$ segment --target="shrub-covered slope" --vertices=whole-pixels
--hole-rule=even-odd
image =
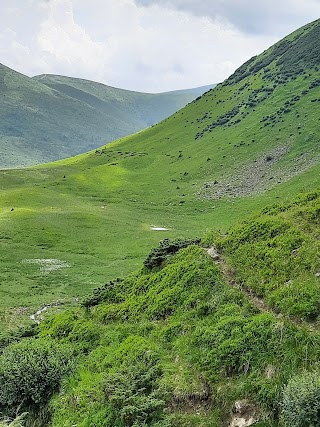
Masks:
[[[14,71],[0,63],[0,167],[19,167],[56,160],[82,153],[123,136],[131,134],[147,127],[161,120],[181,108],[201,94],[208,90],[211,86],[183,91],[160,94],[148,94],[117,89],[101,84],[85,80],[67,77],[46,75],[30,78]]]
[[[117,426],[198,427],[219,427],[238,424],[252,418],[258,427],[301,427],[319,424],[319,408],[320,373],[319,369],[320,333],[315,317],[319,315],[319,305],[313,312],[311,322],[310,311],[300,309],[307,306],[310,294],[319,295],[320,279],[317,274],[319,265],[319,194],[309,193],[287,203],[266,208],[260,218],[254,218],[229,230],[224,236],[208,233],[202,241],[164,241],[147,257],[144,267],[135,273],[109,282],[82,300],[81,306],[49,317],[40,324],[37,336],[6,347],[0,358],[0,406],[5,415],[16,414],[16,409],[29,412],[29,418],[38,426],[71,427]],[[274,304],[274,284],[278,283],[277,289],[293,289],[292,295],[287,294],[283,306]],[[213,244],[223,253],[211,259],[205,248]],[[13,369],[19,373],[24,371],[28,365],[28,379],[12,376]],[[263,289],[264,305],[257,303],[256,289]],[[295,265],[289,260],[282,262],[279,249],[286,257],[293,257]],[[266,278],[272,274],[274,278],[273,286],[266,286]],[[245,246],[253,248],[250,254],[244,251]],[[299,293],[299,312],[296,307]],[[229,272],[234,269],[232,281]],[[50,357],[45,354],[51,348]],[[30,366],[30,358],[36,361]],[[16,354],[26,355],[19,359]]]
[[[290,203],[278,204],[264,209],[261,215],[231,229],[226,237],[222,238],[219,244],[233,266],[237,277],[244,287],[249,289],[259,296],[264,297],[266,301],[275,311],[300,318],[317,319],[320,314],[320,245],[319,241],[320,225],[320,200],[319,193],[311,193],[299,198]]]
[[[64,303],[84,294],[105,281],[117,276],[122,277],[139,266],[152,246],[159,242],[159,233],[170,238],[182,236],[190,238],[202,234],[208,227],[225,230],[239,219],[271,203],[285,200],[298,193],[319,188],[320,165],[319,160],[319,53],[318,48],[320,20],[302,28],[244,65],[230,78],[167,119],[148,129],[74,158],[25,170],[1,171],[0,176],[1,200],[0,244],[3,256],[0,288],[1,322],[14,327],[24,314],[32,314],[31,307],[39,308],[47,302]]]

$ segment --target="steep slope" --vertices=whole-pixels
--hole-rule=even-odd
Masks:
[[[81,305],[49,317],[40,324],[36,337],[6,347],[0,357],[0,406],[3,414],[8,415],[23,411],[40,426],[69,427],[117,426],[182,427],[212,427],[250,425],[261,427],[303,427],[307,418],[315,426],[319,425],[320,378],[319,365],[320,344],[319,303],[320,278],[314,273],[319,272],[320,193],[308,193],[286,203],[267,207],[260,215],[234,227],[226,234],[213,237],[209,232],[202,241],[188,240],[164,241],[150,253],[138,271],[123,278],[110,281],[82,300]],[[277,294],[278,310],[266,310],[257,305],[251,292],[261,288],[266,307]],[[223,257],[210,257],[207,248],[213,244],[223,251]],[[234,264],[237,271],[231,284],[224,272]],[[245,292],[241,283],[246,278]]]
[[[96,415],[109,424],[130,425],[130,416],[151,426],[160,420],[167,426],[212,426],[239,425],[252,416],[258,426],[278,426],[280,417],[287,427],[303,425],[298,420],[309,415],[319,423],[319,415],[311,415],[319,403],[319,394],[315,399],[311,385],[315,378],[319,379],[318,359],[320,350],[319,322],[306,323],[300,319],[317,319],[320,313],[319,298],[320,280],[317,274],[320,268],[319,251],[319,193],[309,193],[287,203],[267,208],[257,217],[230,230],[227,235],[214,240],[208,235],[201,245],[209,245],[213,243],[225,252],[229,252],[236,266],[235,282],[229,285],[221,267],[221,258],[213,262],[204,249],[186,241],[160,245],[146,260],[144,269],[122,280],[112,281],[96,291],[83,302],[87,310],[66,313],[51,319],[42,326],[42,336],[57,338],[60,342],[86,346],[87,341],[76,334],[80,324],[103,337],[101,341],[92,339],[89,345],[94,349],[67,383],[62,394],[54,399],[54,426],[91,423]],[[251,281],[245,281],[247,291],[262,287],[265,302],[278,301],[277,310],[264,311],[257,307],[251,294],[238,287],[236,281],[245,277]],[[153,385],[135,393],[130,372],[135,375],[142,371],[149,379],[151,365],[159,369],[153,378]],[[83,405],[72,407],[70,402],[79,393]],[[162,401],[156,410],[152,405],[152,396]],[[284,387],[293,380],[296,387],[291,391]],[[126,412],[129,401],[136,410]],[[140,357],[146,351],[153,361]],[[310,379],[303,370],[314,372]]]
[[[131,134],[161,120],[182,107],[208,88],[196,88],[194,92],[173,93],[154,95],[127,91],[84,80],[55,76],[41,76],[31,79],[0,64],[0,82],[1,86],[0,109],[0,167],[18,167],[51,161],[71,156],[87,151],[100,145],[104,142],[109,142],[122,136]]]
[[[320,60],[318,48],[320,20],[300,29],[243,66],[229,79],[159,124],[96,150],[67,160],[26,170],[4,171],[0,174],[1,200],[1,218],[0,229],[3,271],[1,277],[1,303],[4,311],[3,322],[17,321],[16,311],[21,305],[36,308],[52,300],[67,302],[115,276],[122,276],[138,267],[148,251],[160,239],[159,233],[166,237],[201,235],[208,228],[225,229],[244,216],[280,199],[284,200],[298,193],[320,188],[319,142],[320,106],[319,102]],[[5,307],[17,307],[6,313]],[[156,232],[153,227],[166,229]]]
[[[211,85],[183,90],[154,94],[140,93],[111,87],[103,84],[81,79],[46,74],[34,77],[32,79],[40,82],[69,96],[87,104],[99,111],[107,114],[111,122],[121,119],[124,123],[133,122],[135,127],[133,132],[152,125],[158,122],[177,111],[196,98],[216,85]],[[106,141],[110,141],[107,137]]]

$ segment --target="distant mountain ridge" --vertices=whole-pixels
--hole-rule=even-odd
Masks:
[[[84,152],[124,136],[134,133],[160,121],[181,108],[213,86],[156,94],[147,94],[109,87],[103,84],[76,78],[44,74],[30,78],[5,66],[0,63],[0,167],[4,168],[25,166],[57,160]]]
[[[0,406],[5,417],[26,410],[30,425],[45,427],[77,426],[214,427],[222,426],[297,427],[320,426],[320,300],[320,19],[299,29],[240,67],[231,77],[157,125],[75,157],[26,169],[0,171],[0,248],[1,252],[0,289]],[[66,364],[76,356],[74,372],[64,380]],[[78,101],[48,87],[49,96],[66,96],[70,103]],[[30,335],[34,331],[39,335],[10,346],[9,342]],[[31,312],[41,327],[34,329],[29,328]],[[79,87],[71,89],[74,95],[86,97]],[[90,93],[87,100],[100,106]]]

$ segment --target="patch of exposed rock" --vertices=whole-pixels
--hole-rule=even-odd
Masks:
[[[206,182],[196,195],[201,198],[209,200],[220,199],[226,197],[233,198],[260,194],[279,184],[287,181],[293,177],[305,171],[314,165],[319,161],[319,155],[312,152],[306,152],[285,165],[278,163],[290,152],[289,145],[282,145],[269,151],[254,161],[236,170],[234,174],[223,177],[219,182],[217,180]]]
[[[233,409],[233,413],[232,418],[230,422],[229,427],[249,427],[254,424],[258,421],[258,412],[256,407],[245,399],[241,400],[235,402]]]
[[[217,252],[216,248],[213,246],[208,249],[207,250],[208,255],[215,261],[219,260],[220,258],[219,254]]]

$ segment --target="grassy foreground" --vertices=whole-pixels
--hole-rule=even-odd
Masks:
[[[261,215],[231,229],[224,235],[209,234],[199,242],[180,240],[176,242],[166,241],[147,258],[143,268],[121,279],[113,280],[83,299],[80,306],[50,317],[40,325],[36,336],[7,346],[0,357],[0,405],[8,415],[15,413],[18,405],[21,411],[29,411],[27,425],[60,427],[129,426],[185,427],[190,426],[224,426],[236,418],[254,418],[258,427],[317,425],[320,382],[319,370],[320,334],[317,319],[320,313],[319,292],[319,193],[303,195],[289,204],[279,204],[266,209]],[[222,252],[215,262],[204,248],[214,244]],[[256,292],[263,297],[264,306],[257,304]],[[306,416],[315,424],[303,424]],[[284,263],[278,252],[288,259]],[[233,270],[232,281],[229,274],[228,270]]]

